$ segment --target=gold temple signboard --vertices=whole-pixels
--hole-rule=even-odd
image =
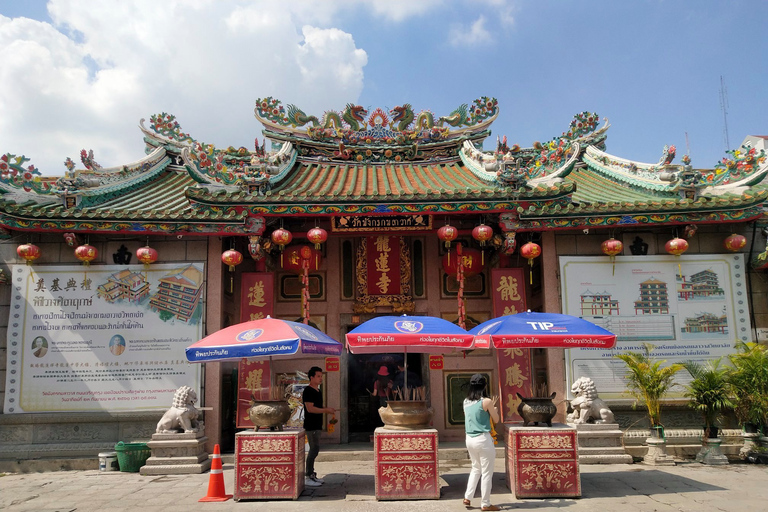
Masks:
[[[345,233],[379,231],[427,231],[432,230],[432,216],[424,215],[384,215],[380,216],[345,216],[333,217],[331,225],[333,232],[341,232]]]

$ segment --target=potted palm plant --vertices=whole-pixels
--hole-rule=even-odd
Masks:
[[[666,360],[655,360],[650,356],[654,345],[647,343],[643,343],[643,352],[629,352],[614,356],[625,363],[627,372],[625,376],[629,393],[637,400],[643,402],[646,408],[651,429],[651,438],[647,439],[648,452],[644,458],[644,462],[655,465],[671,465],[675,463],[666,455],[666,445],[661,418],[661,401],[675,384],[674,377],[684,367],[680,364],[672,364],[665,366]]]
[[[721,450],[721,440],[718,436],[719,424],[723,411],[732,408],[732,403],[729,392],[728,377],[730,368],[720,366],[722,357],[703,364],[692,361],[684,362],[683,366],[693,378],[686,386],[685,396],[690,399],[689,406],[700,412],[704,421],[704,436],[702,440],[702,448],[696,456],[696,461],[710,465],[719,465],[728,464],[728,460]]]
[[[721,365],[722,357],[703,364],[692,361],[684,362],[683,366],[693,378],[686,386],[685,396],[690,399],[689,405],[701,414],[704,421],[704,429],[705,439],[718,438],[719,421],[723,412],[733,407],[733,403],[730,397],[728,380],[729,368]]]
[[[744,445],[739,454],[742,459],[747,459],[750,453],[755,448],[755,442],[759,437],[759,431],[768,421],[768,347],[755,343],[738,343],[736,352],[728,356],[733,367],[729,374],[728,379],[731,392],[734,397],[734,410],[737,418],[743,427]]]

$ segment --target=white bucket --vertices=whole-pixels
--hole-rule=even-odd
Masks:
[[[119,465],[116,452],[103,452],[98,454],[99,460],[99,471],[119,471]]]

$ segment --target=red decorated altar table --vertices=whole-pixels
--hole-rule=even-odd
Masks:
[[[577,498],[581,496],[581,489],[578,456],[578,446],[576,429],[564,424],[554,424],[550,427],[544,426],[522,426],[522,423],[506,423],[506,431],[506,477],[508,487],[513,490],[517,498],[542,498],[565,497]]]
[[[404,430],[390,430],[380,427],[374,431],[375,467],[375,496],[377,500],[432,499],[439,499],[440,493],[438,469],[438,434],[436,429]]]
[[[234,500],[247,499],[298,499],[304,489],[305,455],[305,431],[302,429],[293,431],[265,431],[259,432],[251,430],[240,432],[235,435],[235,479]]]

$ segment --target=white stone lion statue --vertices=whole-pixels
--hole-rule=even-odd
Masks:
[[[166,411],[158,423],[156,429],[156,433],[177,433],[181,431],[185,433],[194,433],[200,431],[202,424],[198,420],[198,410],[193,406],[197,400],[196,392],[190,386],[182,386],[175,391],[172,407]]]
[[[576,424],[596,423],[599,424],[616,422],[612,412],[603,400],[599,398],[594,382],[589,377],[581,377],[572,384],[571,391],[575,398],[570,403],[573,410],[566,418],[567,423]]]

